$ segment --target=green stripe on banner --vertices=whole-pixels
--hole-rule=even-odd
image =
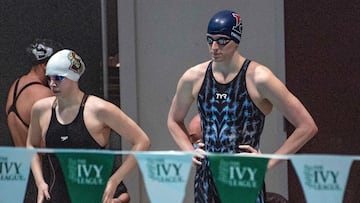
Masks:
[[[79,153],[56,153],[60,163],[63,172],[70,197],[72,202],[101,202],[104,191],[108,180],[111,174],[113,168],[114,160],[114,155],[112,154]]]
[[[259,193],[262,188],[266,171],[267,169],[268,158],[255,157],[251,156],[236,156],[228,154],[210,154],[208,158],[210,167],[215,184],[221,200],[223,203],[246,202],[256,202]]]

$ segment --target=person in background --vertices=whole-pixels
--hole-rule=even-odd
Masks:
[[[26,74],[19,77],[13,82],[9,90],[6,104],[7,120],[7,124],[11,134],[15,147],[26,147],[26,142],[30,120],[30,114],[32,105],[40,99],[47,97],[52,96],[52,93],[48,86],[47,80],[45,75],[46,65],[49,58],[56,52],[62,48],[61,44],[50,39],[35,39],[26,49],[26,53],[31,67],[30,71]]]
[[[47,80],[45,74],[46,64],[48,60],[54,53],[62,48],[62,44],[50,39],[39,39],[34,40],[26,49],[26,54],[29,65],[31,67],[29,72],[21,76],[14,81],[10,87],[6,103],[7,125],[15,147],[26,147],[26,142],[30,120],[30,114],[32,105],[40,99],[47,97],[52,96],[52,93],[48,86]],[[36,188],[32,173],[30,171],[24,202],[27,203],[31,203],[36,202]]]
[[[190,121],[188,125],[188,133],[190,142],[194,144],[196,143],[200,143],[202,138],[202,133],[201,126],[200,115],[198,114],[196,114]]]
[[[247,58],[238,51],[242,33],[242,19],[238,13],[228,10],[223,10],[218,12],[210,18],[207,29],[206,37],[211,59],[196,65],[186,70],[179,80],[176,91],[169,111],[167,124],[170,132],[180,149],[186,151],[194,150],[185,126],[184,120],[192,104],[195,100],[201,120],[203,147],[198,147],[193,160],[197,165],[194,188],[194,194],[195,202],[214,203],[221,202],[210,171],[208,158],[200,152],[234,153],[247,153],[260,154],[260,139],[263,129],[266,115],[270,114],[273,108],[277,108],[290,123],[294,126],[294,130],[288,138],[274,153],[279,154],[291,154],[296,152],[316,134],[318,129],[312,117],[303,105],[272,72],[268,67]],[[272,158],[268,164],[268,169],[273,167],[280,161]],[[257,201],[263,203],[265,199],[264,189],[259,194]]]
[[[31,113],[31,119],[27,143],[27,147],[32,148],[40,147],[43,141],[47,148],[61,148],[104,149],[109,143],[110,131],[113,130],[119,135],[133,145],[132,150],[137,151],[144,151],[149,149],[150,145],[150,140],[144,131],[120,109],[115,105],[105,100],[95,96],[86,94],[79,87],[78,81],[85,70],[85,65],[80,56],[73,51],[68,49],[63,49],[52,56],[47,63],[46,74],[49,86],[54,96],[42,99],[38,101],[33,105]],[[48,154],[42,160],[38,153],[32,161],[31,167],[38,190],[38,202],[45,200],[51,200],[51,202],[70,202],[70,198],[68,192],[65,181],[59,162],[54,154]],[[119,168],[115,171],[108,181],[103,196],[103,202],[108,203],[113,202],[129,202],[129,198],[124,200],[118,199],[114,200],[114,195],[121,185],[123,180],[128,173],[136,167],[136,162],[135,157],[129,155]]]

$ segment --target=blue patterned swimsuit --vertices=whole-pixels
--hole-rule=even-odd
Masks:
[[[241,144],[249,145],[259,150],[259,140],[264,126],[265,116],[257,107],[252,100],[247,90],[245,77],[248,66],[251,61],[247,59],[234,79],[230,82],[226,84],[218,83],[213,76],[212,67],[212,62],[209,63],[201,88],[198,95],[197,107],[201,118],[201,125],[203,132],[203,141],[205,144],[205,152],[237,153],[241,151],[237,148]],[[205,158],[202,164],[197,169],[195,178],[194,193],[195,203],[221,203],[209,168],[209,160]],[[260,192],[257,202],[261,203],[264,202],[264,191]]]

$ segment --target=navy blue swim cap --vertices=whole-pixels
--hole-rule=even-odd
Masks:
[[[207,33],[215,35],[218,34],[229,36],[232,40],[238,44],[240,43],[241,36],[242,32],[242,23],[240,15],[235,12],[228,10],[224,10],[215,14],[210,20],[208,24],[208,28]]]

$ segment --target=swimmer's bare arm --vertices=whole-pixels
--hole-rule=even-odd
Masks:
[[[31,120],[28,134],[27,143],[27,147],[30,148],[36,148],[41,147],[42,137],[41,123],[44,118],[44,114],[46,110],[46,106],[44,100],[40,100],[34,104],[32,108],[31,115]],[[41,164],[41,159],[39,155],[40,154],[35,154],[35,155],[31,163],[31,167],[38,190],[38,195],[37,200],[38,202],[42,202],[44,198],[48,199],[49,200],[51,198],[48,189],[48,185],[45,181],[43,176]]]
[[[102,100],[95,101],[98,104],[95,110],[96,112],[96,119],[97,119],[103,122],[104,126],[106,126],[113,130],[124,139],[132,144],[131,151],[145,151],[149,149],[150,145],[150,141],[148,137],[144,131],[130,118],[121,110],[116,106],[106,101]],[[103,202],[111,202],[113,198],[116,189],[119,184],[136,166],[136,161],[134,156],[128,155],[125,160],[114,174],[109,179],[105,190],[103,196]],[[91,97],[95,100],[97,98]]]
[[[285,86],[278,78],[274,76],[272,72],[267,68],[263,66],[259,66],[255,71],[254,82],[258,91],[260,96],[263,99],[268,101],[283,114],[286,119],[296,128],[289,137],[280,148],[275,151],[275,154],[291,154],[296,152],[317,133],[317,127],[313,119],[310,114],[303,105]],[[271,168],[277,164],[279,160],[272,159],[268,164],[268,168]]]
[[[185,118],[188,112],[190,107],[194,100],[193,91],[194,84],[194,80],[192,76],[191,70],[190,69],[184,73],[184,74],[179,80],[175,94],[172,101],[168,115],[167,125],[169,130],[175,141],[181,150],[186,151],[194,151],[192,144],[188,138],[186,127],[184,123]]]
[[[175,141],[181,150],[186,151],[194,151],[193,146],[189,139],[189,136],[184,123],[184,120],[195,98],[198,93],[200,87],[204,76],[204,72],[202,69],[206,70],[205,63],[194,67],[187,70],[179,80],[174,98],[173,98],[171,106],[169,111],[168,118],[167,122],[168,128]],[[201,164],[194,156],[193,160],[195,164]],[[197,154],[196,157],[203,158],[202,154]]]

